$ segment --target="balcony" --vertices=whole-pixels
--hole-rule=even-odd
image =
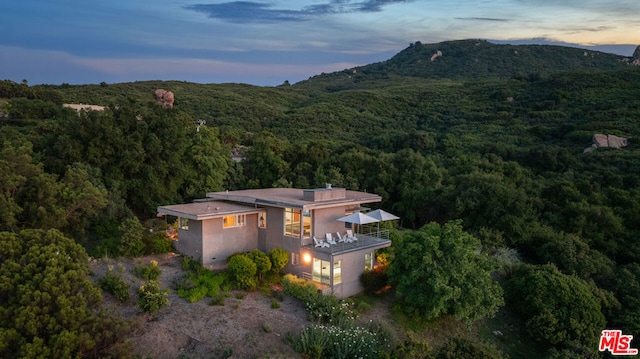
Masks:
[[[391,242],[389,238],[389,229],[385,229],[381,230],[374,230],[365,234],[361,233],[355,233],[357,240],[353,242],[337,242],[336,233],[332,233],[333,236],[337,243],[338,244],[333,244],[328,247],[316,247],[314,243],[304,245],[303,248],[318,252],[327,253],[333,255],[338,255],[354,251],[357,251],[370,248],[373,249],[381,248],[390,246]],[[320,237],[316,236],[324,242],[325,240],[324,236]]]

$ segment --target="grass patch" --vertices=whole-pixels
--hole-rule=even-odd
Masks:
[[[220,292],[228,290],[228,280],[226,273],[216,273],[206,270],[200,272],[197,274],[192,272],[186,274],[175,283],[177,295],[191,303],[199,301],[207,297],[212,298],[212,302],[216,301],[220,303],[220,298],[216,298],[222,293]],[[224,302],[224,298],[222,298],[222,302]]]

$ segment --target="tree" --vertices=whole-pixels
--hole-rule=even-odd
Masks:
[[[245,254],[238,254],[228,258],[228,272],[240,289],[250,289],[256,286],[255,278],[257,271],[257,267],[254,261]]]
[[[268,254],[272,264],[271,269],[272,272],[277,273],[287,265],[289,260],[288,257],[288,252],[281,248],[273,248]]]
[[[395,244],[395,257],[390,266],[388,274],[391,283],[396,286],[396,291],[408,310],[427,319],[432,319],[444,315],[452,315],[457,318],[472,322],[482,317],[494,315],[500,306],[504,304],[501,286],[489,277],[494,265],[488,257],[480,252],[480,241],[463,230],[460,221],[454,221],[441,226],[436,223],[427,224],[417,231],[406,232],[400,241]]]
[[[143,235],[144,229],[142,225],[136,217],[130,217],[122,222],[118,229],[121,235],[118,247],[118,255],[133,257],[140,255],[144,248]]]
[[[268,255],[258,249],[254,249],[249,253],[249,257],[256,265],[256,270],[260,279],[262,280],[262,276],[271,270],[272,264]]]
[[[113,345],[121,341],[129,332],[130,326],[119,316],[103,311],[101,293],[89,277],[88,258],[83,248],[57,230],[24,230],[18,233],[0,232],[0,318],[0,358],[24,358],[47,357],[58,358],[127,356],[127,353],[110,353]]]
[[[569,347],[578,343],[597,343],[600,332],[605,327],[606,321],[602,311],[601,301],[594,293],[591,286],[586,282],[576,277],[563,274],[552,264],[541,266],[521,265],[512,270],[506,281],[505,290],[508,304],[522,315],[526,323],[527,330],[532,337],[542,343],[547,343],[560,348]]]

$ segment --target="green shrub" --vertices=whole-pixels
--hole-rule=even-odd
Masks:
[[[254,261],[246,255],[241,254],[239,255],[234,255],[228,259],[228,268],[227,270],[230,276],[238,287],[242,289],[252,289],[256,287],[256,279],[257,267]]]
[[[199,275],[192,273],[187,274],[175,282],[176,286],[176,290],[179,297],[184,298],[191,303],[199,301],[206,297],[215,298],[221,290],[225,290],[224,285],[225,281],[227,281],[227,275],[224,273],[216,273],[206,270]]]
[[[290,296],[297,298],[306,303],[311,300],[318,295],[318,289],[314,283],[310,281],[300,278],[290,274],[286,274],[283,278],[282,284],[284,293]]]
[[[168,290],[161,289],[160,285],[158,281],[147,281],[138,290],[139,299],[137,305],[138,308],[143,311],[154,315],[160,309],[169,305],[170,303],[167,297],[169,292]]]
[[[343,301],[332,295],[322,295],[320,294],[305,303],[305,308],[309,315],[309,319],[312,321],[317,321],[321,323],[330,323],[336,325],[340,325],[348,323],[356,319],[357,313],[352,308],[351,302],[347,301]]]
[[[475,358],[494,359],[502,359],[504,356],[497,347],[490,344],[481,342],[475,339],[471,339],[458,337],[451,338],[435,352],[435,357],[439,359]]]
[[[144,248],[144,244],[142,239],[144,231],[143,227],[137,218],[132,217],[124,220],[118,228],[120,236],[118,247],[118,254],[122,256],[131,257],[135,257],[141,254]]]
[[[161,254],[168,253],[173,251],[173,242],[169,236],[164,232],[155,232],[143,238],[144,246],[144,254]]]
[[[374,326],[370,327],[352,326],[343,327],[335,326],[314,325],[303,330],[299,337],[290,340],[292,345],[295,350],[311,358],[378,358],[382,356],[389,347],[390,339],[388,333],[379,330],[379,328]]]
[[[279,302],[276,300],[272,300],[271,303],[271,308],[274,309],[279,309],[281,307],[280,302]]]
[[[184,271],[188,271],[194,273],[195,275],[199,275],[207,271],[207,269],[203,267],[200,263],[192,258],[187,256],[183,256],[180,261],[182,270]]]
[[[255,249],[250,252],[247,256],[255,263],[257,272],[261,281],[263,279],[263,275],[270,271],[272,267],[271,259],[263,252],[259,250]]]
[[[388,282],[388,277],[386,273],[386,267],[381,266],[365,272],[360,275],[360,282],[364,287],[365,293],[370,294],[374,294],[382,289],[387,286]]]
[[[149,280],[157,280],[161,274],[163,272],[158,265],[158,261],[152,260],[146,265],[135,266],[133,270],[135,275],[142,279]]]
[[[101,289],[107,292],[112,294],[117,299],[121,302],[125,302],[130,299],[129,292],[130,285],[122,278],[121,274],[114,272],[111,267],[105,274],[105,275],[97,281]]]
[[[275,273],[279,273],[288,263],[289,259],[289,255],[288,252],[281,248],[273,248],[268,254],[272,264],[271,271]]]

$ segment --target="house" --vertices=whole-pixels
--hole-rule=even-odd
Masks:
[[[207,193],[206,198],[187,204],[170,205],[158,207],[158,213],[178,217],[178,238],[175,244],[178,251],[197,260],[210,269],[224,268],[228,257],[233,253],[246,252],[256,249],[267,252],[275,248],[282,248],[290,254],[290,261],[284,271],[314,281],[324,293],[331,293],[341,298],[351,296],[363,290],[359,280],[360,274],[373,267],[375,259],[374,250],[392,245],[387,231],[373,230],[367,233],[355,233],[357,240],[339,241],[338,232],[344,237],[351,224],[338,220],[346,215],[359,212],[364,209],[363,205],[381,201],[381,196],[374,194],[337,188],[327,184],[326,188],[310,189],[276,188],[231,191]],[[334,244],[317,245],[316,240],[324,240],[328,232],[336,239]]]

